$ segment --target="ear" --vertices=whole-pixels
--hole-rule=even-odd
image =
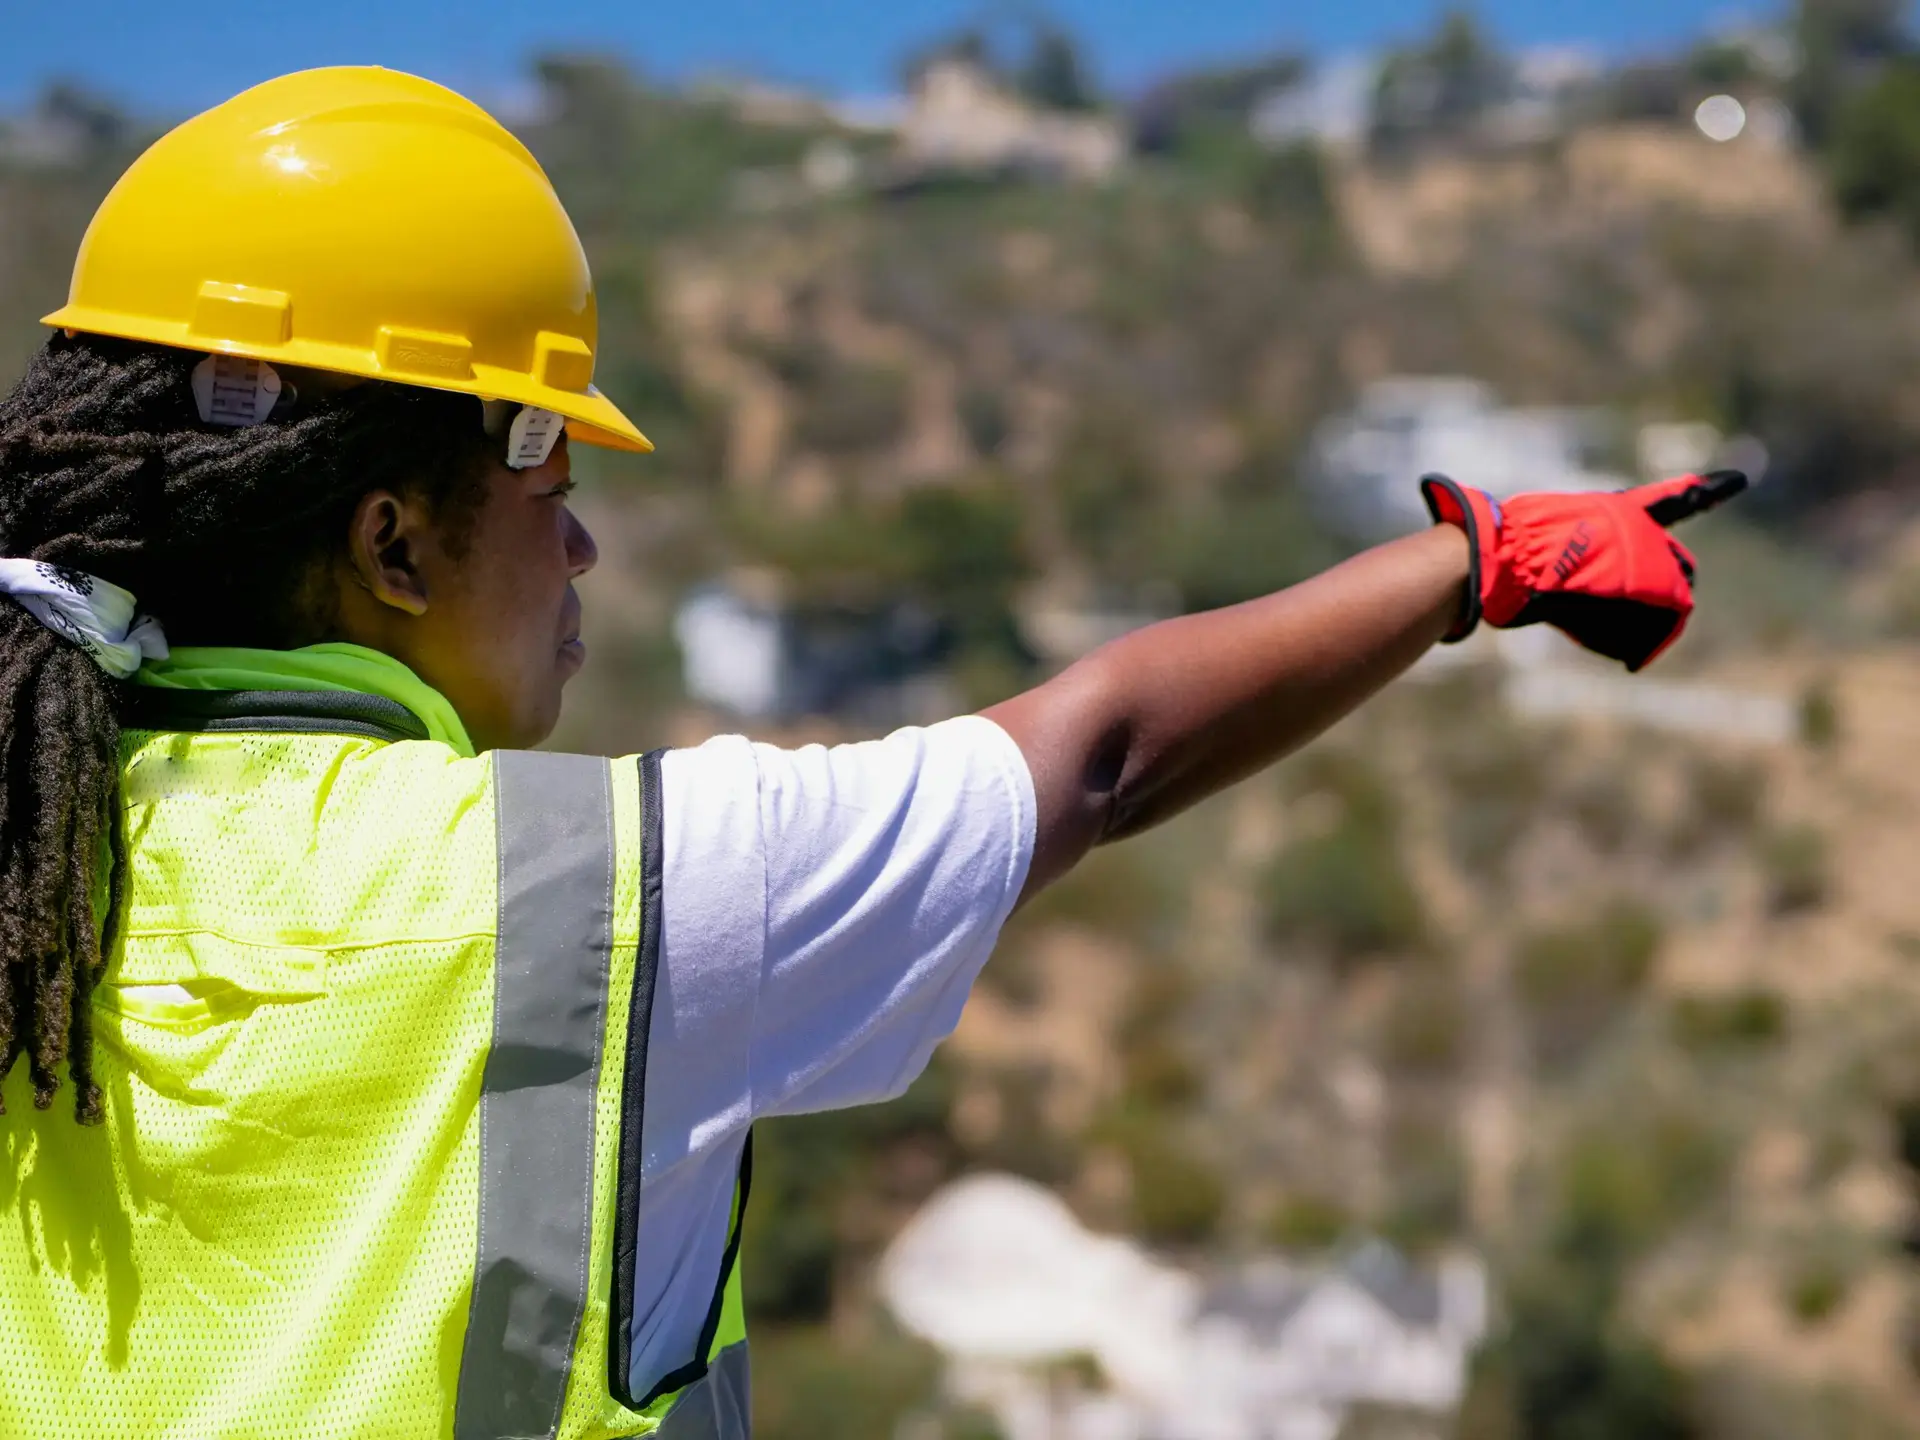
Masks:
[[[421,564],[431,525],[421,507],[386,490],[375,490],[361,497],[349,527],[349,556],[358,584],[380,602],[417,618],[428,610],[429,595]]]

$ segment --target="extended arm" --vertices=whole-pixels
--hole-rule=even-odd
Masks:
[[[1444,636],[1462,613],[1470,547],[1461,529],[1443,526],[1372,550],[1286,591],[1222,610],[1168,620],[1115,640],[1047,682],[985,712],[1011,735],[1027,760],[1035,786],[1039,829],[1025,896],[1061,877],[1094,846],[1142,831],[1277,760],[1323,731],[1397,676]]]
[[[1588,648],[1639,670],[1677,640],[1692,609],[1693,558],[1663,528],[1740,494],[1747,480],[1736,472],[1713,472],[1616,494],[1522,495],[1503,503],[1438,476],[1424,482],[1437,529],[1374,549],[1292,589],[1239,606],[1153,625],[1101,648],[1052,680],[985,712],[1019,745],[1033,777],[1037,806],[1036,848],[1023,899],[1064,874],[1094,846],[1140,832],[1287,754],[1340,719],[1445,637],[1461,638],[1482,620],[1499,628],[1551,623]]]

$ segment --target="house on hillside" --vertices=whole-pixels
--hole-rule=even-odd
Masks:
[[[1372,542],[1412,532],[1430,523],[1416,482],[1426,473],[1439,472],[1503,497],[1526,490],[1605,490],[1626,488],[1629,480],[1599,467],[1610,429],[1604,413],[1572,408],[1502,406],[1488,385],[1461,377],[1396,377],[1368,385],[1352,410],[1324,421],[1311,439],[1305,474],[1309,496],[1325,524],[1352,539]]]
[[[1249,114],[1249,128],[1255,139],[1276,147],[1306,143],[1342,148],[1357,147],[1366,140],[1381,63],[1376,58],[1360,56],[1337,60],[1316,67],[1298,83],[1274,88],[1255,103]]]
[[[949,1397],[992,1414],[1006,1440],[1333,1440],[1357,1409],[1408,1417],[1410,1429],[1441,1435],[1464,1390],[1469,1357],[1488,1326],[1485,1268],[1473,1256],[1455,1255],[1429,1272],[1381,1244],[1366,1244],[1328,1264],[1303,1266],[1272,1258],[1210,1278],[1152,1256],[1130,1240],[1087,1232],[1051,1191],[1012,1176],[966,1178],[933,1198],[890,1247],[880,1266],[880,1293],[899,1323],[943,1352]]]
[[[904,600],[878,604],[808,602],[794,599],[778,575],[742,569],[691,590],[677,607],[672,628],[682,656],[683,683],[689,698],[744,719],[781,721],[831,714],[878,725],[912,723],[940,717],[952,708],[939,672],[952,647],[945,625]]]
[[[41,94],[31,110],[20,116],[0,120],[0,163],[50,169],[69,169],[84,164],[90,157],[127,143],[134,128],[122,114],[106,102],[69,84],[57,82]]]
[[[1344,1408],[1363,1403],[1406,1410],[1449,1412],[1459,1404],[1464,1390],[1464,1360],[1485,1330],[1488,1316],[1484,1272],[1477,1261],[1456,1256],[1432,1271],[1419,1270],[1383,1242],[1369,1242],[1325,1269],[1305,1272],[1279,1261],[1254,1265],[1216,1281],[1203,1295],[1192,1325],[1191,1349],[1196,1376],[1276,1409],[1302,1405]]]
[[[896,132],[898,145],[890,178],[895,185],[906,185],[947,174],[1024,176],[1082,182],[1102,181],[1115,174],[1125,159],[1128,144],[1120,124],[1107,114],[1047,111],[1011,92],[980,63],[964,56],[947,54],[929,61],[918,69]]]
[[[1508,92],[1486,114],[1480,127],[1488,140],[1514,145],[1536,144],[1560,134],[1581,111],[1581,101],[1597,87],[1604,73],[1601,56],[1583,47],[1538,47],[1520,52],[1512,62]]]

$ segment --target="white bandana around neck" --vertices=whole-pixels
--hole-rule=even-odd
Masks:
[[[164,660],[170,653],[159,621],[137,613],[135,597],[123,588],[79,571],[32,560],[0,557],[0,592],[15,600],[49,630],[87,651],[102,669],[119,680],[131,679],[145,659]]]

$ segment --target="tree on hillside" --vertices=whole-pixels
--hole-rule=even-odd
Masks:
[[[1885,214],[1899,222],[1920,243],[1920,62],[1908,60],[1892,64],[1866,89],[1849,100],[1838,115],[1829,144],[1829,165],[1836,202],[1851,219]]]
[[[1815,148],[1823,148],[1832,137],[1850,95],[1867,85],[1886,61],[1910,51],[1911,45],[1905,22],[1906,0],[1799,0],[1792,28],[1800,63],[1789,93],[1801,131]]]
[[[1433,78],[1435,121],[1444,126],[1470,123],[1503,97],[1509,82],[1509,66],[1469,11],[1455,10],[1446,13],[1426,58]]]
[[[1257,107],[1271,96],[1301,84],[1311,74],[1311,63],[1300,54],[1283,52],[1244,64],[1179,74],[1158,84],[1144,97],[1137,111],[1138,142],[1143,149],[1155,151],[1171,150],[1198,133],[1229,131],[1239,137],[1247,134]]]
[[[1476,1358],[1467,1396],[1456,1421],[1455,1440],[1603,1440],[1630,1436],[1637,1440],[1695,1440],[1699,1432],[1688,1416],[1683,1381],[1652,1344],[1617,1319],[1614,1297],[1578,1276],[1556,1270],[1527,1278],[1515,1289],[1506,1325]]]
[[[1457,138],[1471,131],[1488,110],[1505,98],[1511,86],[1512,66],[1469,11],[1455,9],[1444,15],[1434,36],[1426,43],[1390,55],[1382,68],[1375,95],[1372,138],[1377,149],[1404,149],[1427,140]]]
[[[931,65],[944,61],[959,61],[982,70],[1009,89],[1043,108],[1072,111],[1094,109],[1099,103],[1099,90],[1080,44],[1070,30],[1039,6],[1021,3],[987,6],[974,20],[911,55],[903,68],[909,87]]]
[[[1067,111],[1080,111],[1096,108],[1098,97],[1076,40],[1065,30],[1053,25],[1044,25],[1034,36],[1029,53],[1016,78],[1017,87],[1027,98],[1043,108]]]
[[[86,153],[107,150],[126,142],[133,127],[127,116],[114,103],[72,82],[58,81],[47,88],[36,107],[36,117],[40,123],[70,137],[76,147]]]

